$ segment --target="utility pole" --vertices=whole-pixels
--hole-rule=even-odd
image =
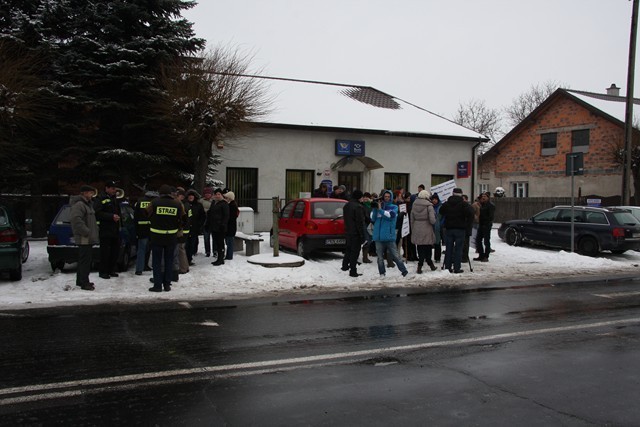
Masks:
[[[625,121],[624,158],[622,196],[622,204],[626,206],[630,204],[630,190],[631,160],[633,148],[632,140],[633,120],[633,104],[634,82],[636,42],[637,31],[638,11],[639,0],[633,0],[632,15],[631,31],[629,49],[629,53],[626,102]]]

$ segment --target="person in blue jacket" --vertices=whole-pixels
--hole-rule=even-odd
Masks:
[[[398,255],[396,243],[396,223],[398,215],[398,208],[393,202],[392,193],[388,190],[384,190],[381,195],[381,202],[372,202],[371,206],[372,208],[370,216],[373,224],[373,234],[372,238],[376,246],[378,269],[381,276],[384,277],[386,273],[383,254],[387,251],[391,256],[393,260],[405,278],[408,274],[408,270]]]

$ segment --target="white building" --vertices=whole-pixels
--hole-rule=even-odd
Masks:
[[[383,188],[402,186],[408,191],[415,193],[419,184],[424,184],[427,188],[452,179],[470,195],[474,187],[472,165],[475,147],[488,138],[419,107],[370,87],[263,77],[251,77],[263,79],[273,100],[272,111],[258,121],[250,133],[242,137],[224,142],[224,148],[220,152],[223,162],[216,177],[234,191],[240,206],[252,206],[263,218],[256,218],[256,230],[263,231],[271,222],[270,204],[258,203],[258,199],[270,200],[275,196],[288,200],[310,193],[324,181],[331,185],[345,185],[348,192],[357,189],[377,193]]]

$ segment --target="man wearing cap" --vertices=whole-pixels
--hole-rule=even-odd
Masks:
[[[116,270],[116,265],[120,247],[120,222],[121,214],[119,202],[116,197],[117,189],[115,181],[107,181],[105,185],[105,190],[99,194],[94,203],[96,219],[99,225],[100,252],[99,277],[103,279],[109,279],[112,277],[118,277]]]
[[[357,262],[359,255],[361,246],[365,241],[365,210],[362,204],[363,192],[357,189],[353,191],[350,201],[343,206],[343,213],[346,241],[346,245],[345,252],[342,263],[342,271],[350,271],[350,277],[357,277],[363,275],[357,272]]]
[[[154,292],[170,291],[173,274],[174,253],[176,248],[178,231],[186,217],[182,203],[171,196],[172,188],[165,184],[159,188],[160,197],[153,200],[147,209],[150,222],[151,242],[153,274],[153,280],[154,286],[148,290]],[[162,270],[164,263],[164,273]]]
[[[441,207],[439,213],[444,217],[445,237],[445,242],[446,250],[444,263],[447,270],[454,273],[462,273],[461,264],[463,250],[465,238],[468,229],[471,229],[474,213],[473,209],[470,204],[464,201],[462,195],[462,189],[454,188],[453,193]]]
[[[84,290],[94,290],[94,284],[89,280],[89,276],[92,260],[92,246],[99,243],[98,232],[98,228],[95,216],[95,211],[90,200],[95,194],[94,188],[83,184],[80,189],[80,195],[72,196],[70,200],[71,207],[70,220],[75,242],[78,246],[79,253],[77,267],[76,285],[80,287]]]

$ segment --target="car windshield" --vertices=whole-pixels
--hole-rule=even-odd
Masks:
[[[56,218],[55,221],[56,224],[70,224],[70,206],[66,206],[61,209]]]
[[[312,205],[311,214],[312,218],[317,219],[333,219],[338,217],[343,214],[343,208],[346,202],[336,201],[324,201],[320,202],[313,202]]]
[[[613,212],[613,215],[616,220],[619,224],[630,225],[639,225],[637,219],[629,212]]]

